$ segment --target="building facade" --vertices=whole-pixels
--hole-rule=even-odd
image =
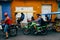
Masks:
[[[52,12],[56,12],[58,7],[57,1],[56,0],[52,1],[54,0],[47,0],[49,1],[45,0],[13,0],[11,4],[11,9],[12,19],[13,23],[16,19],[15,12],[19,13],[23,12],[26,16],[24,22],[31,17],[32,17],[33,15],[36,20],[37,18],[36,14],[41,14],[42,13],[43,14]],[[57,15],[52,15],[52,19],[54,19],[56,17],[53,17]],[[43,15],[42,17],[45,19],[45,17]],[[52,20],[52,21],[53,21],[54,20]]]
[[[6,11],[11,18],[11,9],[10,11],[11,5],[10,7],[11,0],[0,0],[0,20],[4,20],[5,19],[4,15],[4,11],[5,13]]]
[[[60,12],[60,0],[57,0],[58,6],[58,12]],[[60,14],[58,14],[57,17],[60,18]]]

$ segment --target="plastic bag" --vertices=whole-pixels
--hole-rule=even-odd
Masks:
[[[0,25],[0,29],[2,29],[2,25]]]

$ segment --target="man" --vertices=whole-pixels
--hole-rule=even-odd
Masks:
[[[44,21],[40,14],[37,14],[38,19],[34,21],[38,22],[37,23],[37,27],[38,25],[39,27],[44,25],[45,22]],[[35,34],[37,34],[37,30],[35,24],[34,27],[36,31]]]
[[[19,22],[21,22],[20,18],[18,18],[17,23],[18,27],[21,28],[21,23]]]
[[[19,13],[15,13],[16,19],[16,23],[19,25],[19,28],[22,28],[20,27],[22,24],[20,23],[24,20],[25,16],[22,12],[21,14]]]
[[[35,20],[33,16],[32,15],[31,21],[34,21]]]
[[[4,22],[5,24],[4,31],[6,35],[6,39],[8,39],[8,29],[10,24],[11,26],[11,20],[8,15],[6,11],[4,14],[5,18]]]
[[[22,11],[20,19],[21,23],[21,27],[25,26],[24,25],[24,22],[23,21],[25,17],[24,13]]]
[[[48,15],[45,15],[46,19],[46,23],[49,24],[49,20],[50,22]]]
[[[21,18],[20,16],[21,21],[23,21],[25,17],[25,16],[22,12],[21,14]]]
[[[36,20],[39,25],[39,26],[43,26],[45,22],[44,21],[40,14],[37,14],[38,19]]]

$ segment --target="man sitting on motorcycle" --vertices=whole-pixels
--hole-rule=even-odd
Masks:
[[[38,26],[43,26],[45,22],[44,21],[40,14],[37,14],[38,19],[35,21],[40,25]]]
[[[46,24],[43,23],[45,23],[43,19],[40,14],[37,14],[38,19],[34,21],[36,21],[36,24],[37,25],[33,25],[35,26],[34,27],[36,31],[35,33],[37,33],[37,31],[36,26],[40,27],[41,27]]]

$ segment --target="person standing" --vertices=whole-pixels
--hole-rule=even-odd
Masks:
[[[20,19],[21,23],[21,27],[25,26],[24,25],[23,21],[25,17],[24,13],[22,11]]]
[[[23,21],[25,17],[25,16],[22,12],[21,14],[21,18],[20,16],[21,21]]]
[[[11,24],[12,24],[11,21],[10,17],[9,17],[7,12],[4,13],[5,18],[4,22],[5,24],[4,31],[6,35],[6,39],[8,39],[8,30]]]

